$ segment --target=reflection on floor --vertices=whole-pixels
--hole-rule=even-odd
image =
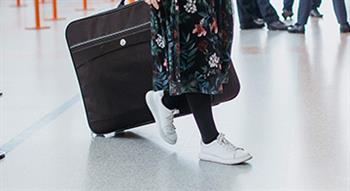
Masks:
[[[199,161],[197,157],[199,146],[199,134],[191,115],[174,120],[180,138],[175,146],[168,145],[161,140],[153,124],[137,128],[118,135],[109,135],[105,137],[91,137],[81,101],[75,97],[79,93],[79,89],[64,38],[64,29],[68,22],[85,14],[74,10],[81,6],[81,1],[76,0],[59,2],[59,14],[67,18],[63,21],[43,23],[51,29],[40,31],[28,31],[23,28],[33,25],[31,1],[26,1],[27,7],[17,9],[9,6],[15,2],[8,0],[1,0],[0,5],[0,89],[4,94],[0,99],[0,147],[9,151],[5,159],[0,161],[0,190],[171,190],[229,190],[242,191],[309,190],[350,191],[350,128],[349,124],[350,102],[350,35],[340,35],[330,1],[323,3],[322,10],[326,17],[321,20],[310,19],[305,36],[263,30],[240,31],[237,21],[235,39],[232,55],[242,86],[240,94],[236,100],[214,107],[214,112],[217,125],[235,144],[246,148],[255,156],[249,163],[238,166],[228,166]],[[96,11],[114,6],[115,2],[107,0],[90,1]],[[41,6],[45,16],[49,16],[51,7],[49,3]],[[281,1],[273,0],[272,3],[281,11]]]

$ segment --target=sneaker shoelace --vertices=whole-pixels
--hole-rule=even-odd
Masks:
[[[171,123],[171,124],[173,124],[174,120],[174,115],[179,113],[179,110],[177,109],[173,109],[175,110],[172,110],[170,114],[167,116],[166,115],[166,119],[170,121]],[[176,126],[172,125],[173,126],[174,130],[176,128],[174,127]]]
[[[217,139],[217,141],[220,145],[224,146],[227,150],[234,151],[239,150],[243,150],[243,149],[234,145],[229,141],[226,139],[224,134],[220,133]]]

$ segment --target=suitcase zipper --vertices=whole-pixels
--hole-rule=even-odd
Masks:
[[[144,26],[150,24],[150,21],[148,21],[148,22],[137,25],[133,27],[128,28],[117,32],[113,33],[103,36],[88,40],[84,42],[79,43],[71,46],[70,49],[75,49],[77,48],[85,45],[88,44],[98,41],[102,41],[100,40],[107,38],[112,37],[121,33],[131,30]]]

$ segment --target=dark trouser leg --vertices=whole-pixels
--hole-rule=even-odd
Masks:
[[[321,4],[321,0],[312,0],[312,9],[318,9],[319,8]]]
[[[218,132],[213,118],[211,102],[211,96],[207,94],[193,93],[187,93],[177,96],[170,96],[167,94],[165,94],[162,100],[164,105],[170,109],[174,109],[176,108],[180,110],[180,111],[184,111],[190,109],[194,117],[202,138],[202,141],[207,144],[216,139],[219,133]]]
[[[244,24],[253,22],[253,15],[251,15],[251,11],[253,8],[253,1],[255,0],[237,0],[237,7],[238,11],[239,19],[240,24]]]
[[[294,2],[294,0],[284,0],[283,10],[285,10],[292,11]]]
[[[254,0],[253,2],[252,0],[252,4],[253,8],[252,7],[253,12],[252,14],[254,18],[263,18],[262,14],[260,10],[256,0]]]
[[[312,8],[312,0],[300,0],[299,4],[298,13],[298,19],[297,24],[300,25],[304,25],[306,24],[310,14],[310,12]]]
[[[211,102],[211,95],[198,93],[190,93],[185,95],[189,106],[192,112],[200,132],[202,139],[205,144],[209,143],[216,139],[219,134],[216,128],[216,126],[213,118]]]
[[[347,14],[345,5],[345,1],[343,0],[333,0],[333,5],[336,16],[339,24],[343,25],[348,23],[347,20]]]
[[[269,0],[257,0],[257,3],[263,18],[266,23],[269,24],[271,23],[279,20],[279,17],[276,11],[270,3]]]
[[[254,19],[258,18],[262,18],[262,15],[258,6],[256,2],[256,0],[237,0],[237,5],[239,18],[240,24],[248,24],[254,22]]]

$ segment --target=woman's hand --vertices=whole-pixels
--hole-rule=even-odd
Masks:
[[[159,8],[159,4],[157,3],[161,1],[159,0],[145,0],[146,3],[150,5],[153,5],[154,8],[158,10]]]

